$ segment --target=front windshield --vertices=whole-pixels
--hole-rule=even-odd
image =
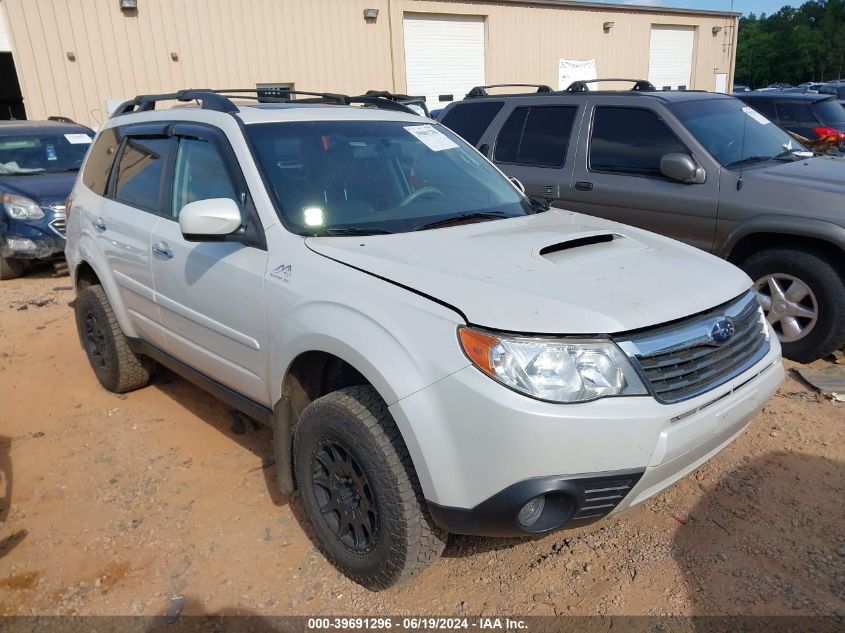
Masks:
[[[394,233],[423,228],[466,215],[481,219],[525,215],[533,212],[533,206],[504,177],[455,134],[438,124],[388,121],[313,121],[253,124],[247,126],[247,135],[254,147],[258,163],[287,228],[302,235],[341,235],[345,233]]]
[[[755,110],[736,99],[709,99],[699,101],[681,102],[670,105],[670,109],[718,162],[727,167],[772,158],[788,158],[792,151],[805,151],[804,147],[793,138]]]
[[[92,140],[88,133],[58,133],[20,136],[0,136],[0,175],[21,175],[78,171]]]

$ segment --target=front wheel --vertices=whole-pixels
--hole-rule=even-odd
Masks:
[[[766,250],[753,254],[744,261],[741,267],[755,282],[755,290],[769,322],[777,334],[786,358],[806,363],[828,355],[845,344],[845,285],[839,272],[825,259],[807,251],[783,248]]]
[[[26,269],[26,263],[21,260],[0,256],[0,280],[8,280],[20,277]]]
[[[443,551],[446,534],[434,525],[429,515],[406,447],[385,403],[371,386],[355,386],[336,391],[314,401],[304,410],[296,427],[293,450],[294,468],[303,507],[324,553],[348,577],[371,590],[385,589],[412,576],[436,559]]]
[[[149,382],[150,372],[142,359],[131,350],[114,313],[102,286],[94,285],[81,290],[74,303],[74,307],[79,337],[92,367],[101,385],[108,390],[115,393],[123,393],[141,388]]]

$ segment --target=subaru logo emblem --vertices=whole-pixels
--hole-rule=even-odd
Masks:
[[[723,344],[730,340],[735,333],[735,326],[731,318],[726,317],[715,322],[711,330],[710,335],[711,340],[718,344]]]

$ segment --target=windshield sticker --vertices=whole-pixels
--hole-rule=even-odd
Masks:
[[[69,143],[74,144],[92,144],[92,138],[90,135],[83,133],[79,133],[77,134],[64,134],[64,136]]]
[[[458,148],[457,144],[429,124],[406,126],[404,129],[417,138],[430,149],[436,152],[449,149]]]
[[[759,123],[763,125],[769,124],[771,122],[751,107],[746,106],[746,107],[741,108],[745,114]]]

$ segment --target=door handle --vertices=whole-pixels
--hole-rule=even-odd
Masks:
[[[99,232],[103,232],[108,228],[101,217],[99,217],[94,220],[92,220],[92,224]]]
[[[586,181],[579,181],[575,183],[575,189],[579,191],[593,191],[593,183]]]
[[[168,247],[166,243],[162,242],[159,242],[152,245],[152,252],[157,255],[170,260],[173,256],[173,251]]]

